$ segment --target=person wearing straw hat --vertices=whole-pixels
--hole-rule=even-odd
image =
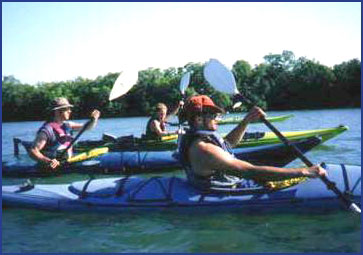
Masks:
[[[215,105],[213,101],[207,96],[203,95],[191,96],[187,101],[179,117],[182,122],[187,121],[190,127],[184,135],[182,135],[178,147],[180,155],[180,160],[186,172],[188,180],[195,187],[202,190],[219,190],[226,187],[231,188],[246,183],[245,179],[256,181],[255,186],[260,182],[278,180],[282,178],[303,177],[307,177],[314,178],[327,175],[325,169],[319,166],[314,166],[307,168],[283,168],[268,166],[258,166],[235,158],[232,153],[231,146],[235,146],[239,143],[243,136],[249,123],[258,119],[266,115],[261,108],[257,107],[252,108],[242,121],[223,139],[217,132],[218,127],[217,120],[218,116],[224,113],[223,109]]]
[[[71,114],[71,109],[73,106],[65,97],[61,97],[53,99],[50,110],[52,114],[52,118],[41,126],[38,131],[35,139],[31,147],[28,151],[31,157],[48,168],[53,169],[57,168],[60,164],[59,160],[56,158],[58,153],[68,147],[72,140],[71,131],[76,130],[81,130],[85,124],[69,121]],[[91,114],[92,123],[90,125],[87,129],[91,129],[95,126],[100,115],[99,111],[95,109]],[[69,158],[72,154],[72,147],[67,152]]]

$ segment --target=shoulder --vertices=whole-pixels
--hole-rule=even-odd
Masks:
[[[150,121],[151,125],[156,126],[160,125],[160,122],[156,119],[151,119]]]
[[[33,142],[32,146],[33,148],[35,147],[40,148],[44,147],[44,146],[47,142],[49,138],[47,132],[43,131],[45,130],[40,130],[37,134],[34,141]]]
[[[47,132],[44,130],[40,130],[36,136],[36,140],[47,140],[48,136]]]
[[[37,133],[37,137],[43,137],[41,138],[45,137],[45,139],[50,136],[52,135],[53,131],[53,129],[51,123],[47,122],[48,123],[45,123],[38,129]]]

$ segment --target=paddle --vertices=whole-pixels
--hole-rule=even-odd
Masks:
[[[184,101],[186,96],[185,97],[185,92],[188,86],[189,86],[190,80],[191,72],[186,72],[182,77],[180,83],[179,88],[183,98],[183,102]],[[178,123],[179,129],[180,132],[182,129],[182,124],[179,119]],[[183,106],[180,107],[182,108],[178,111],[182,110]]]
[[[86,122],[82,128],[78,133],[74,139],[72,141],[67,147],[66,149],[62,151],[59,155],[59,158],[63,158],[65,154],[73,145],[79,138],[84,132],[85,130],[89,128],[89,127],[92,123],[93,119],[92,118]]]
[[[118,77],[115,81],[109,95],[109,101],[111,101],[120,97],[128,92],[136,83],[138,79],[138,71],[122,71]],[[109,137],[111,135],[104,134],[105,137],[105,135]]]
[[[184,74],[181,79],[179,89],[180,87],[180,91],[183,97],[184,100],[185,98],[184,99],[185,95],[185,92],[190,82],[190,78],[191,74],[192,73],[188,72]]]
[[[242,102],[237,102],[231,107],[234,109],[239,108],[242,104]]]
[[[133,71],[127,72],[122,71],[116,80],[110,93],[109,97],[109,101],[111,101],[125,94],[134,86],[138,79],[138,73],[137,71]]]
[[[204,67],[204,75],[207,81],[218,91],[237,96],[240,99],[246,103],[248,107],[253,107],[254,105],[249,99],[245,97],[238,91],[233,73],[217,60],[212,58]],[[328,178],[324,176],[320,176],[320,179],[326,184],[327,188],[333,191],[350,210],[356,213],[361,213],[361,209],[349,198],[342,193],[336,186],[334,182],[331,182]],[[272,130],[279,138],[285,145],[294,150],[297,156],[309,167],[313,166],[312,162],[304,156],[304,155],[297,147],[292,144],[282,135],[280,131],[275,128],[264,116],[261,121]]]
[[[134,85],[137,81],[138,77],[137,74],[139,73],[132,72],[125,74],[122,71],[120,74],[114,83],[114,84],[109,96],[109,101],[113,100],[127,93]],[[79,132],[69,145],[67,147],[64,151],[62,151],[59,158],[63,158],[65,154],[73,145],[79,138],[89,127],[92,123],[93,122],[93,118],[91,118],[91,119],[87,121]]]

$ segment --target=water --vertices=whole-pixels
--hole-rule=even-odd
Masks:
[[[312,253],[316,252],[341,253],[361,253],[361,219],[345,211],[333,212],[326,214],[299,213],[249,214],[234,213],[186,214],[170,211],[126,214],[67,213],[17,209],[2,209],[2,252],[77,252],[82,253],[99,252],[103,253],[112,252],[158,252],[162,253],[171,252],[206,253],[210,252],[223,253]],[[290,112],[269,112],[270,116],[294,113],[294,118],[274,124],[280,131],[313,129],[333,127],[343,124],[349,126],[349,130],[306,154],[312,162],[341,163],[361,165],[361,109],[340,109],[333,110],[296,111]],[[98,139],[105,132],[118,136],[131,134],[140,135],[146,126],[147,117],[102,119],[96,128],[83,134],[81,139]],[[25,140],[32,139],[41,122],[2,123],[2,159],[10,158],[13,152],[12,137],[19,137]],[[87,178],[79,174],[72,174],[67,176],[31,179],[36,183],[64,183]],[[268,131],[263,125],[249,125],[249,131]],[[20,183],[21,179],[3,178],[3,184]],[[221,132],[228,132],[233,126],[220,126]],[[290,164],[292,166],[301,165],[298,159]],[[170,174],[181,175],[181,170]]]

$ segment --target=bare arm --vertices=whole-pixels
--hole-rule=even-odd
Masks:
[[[248,113],[245,117],[225,138],[226,142],[227,140],[231,146],[234,147],[240,142],[246,132],[247,126],[249,123],[257,120],[266,115],[259,107],[253,107]]]
[[[156,120],[153,120],[150,125],[151,130],[155,132],[159,137],[164,136],[162,135],[176,134],[176,132],[168,132],[167,130],[163,131],[160,126],[160,122]]]
[[[97,110],[93,110],[91,114],[91,119],[92,121],[88,128],[85,130],[90,130],[94,128],[96,126],[98,119],[100,116],[100,112]],[[75,130],[79,130],[83,128],[84,124],[73,122],[69,122],[71,128]]]
[[[50,167],[54,169],[60,165],[60,162],[56,159],[51,159],[43,154],[41,151],[45,146],[47,142],[47,138],[44,132],[40,132],[35,139],[33,143],[33,146],[29,149],[29,153],[32,158],[40,162],[42,162],[50,165]]]
[[[215,171],[226,171],[247,179],[257,179],[262,181],[269,180],[277,180],[282,178],[306,176],[312,178],[318,177],[320,175],[326,175],[326,171],[322,168],[318,166],[314,166],[309,168],[281,168],[269,166],[257,166],[235,158],[216,145],[197,140],[192,146],[189,152],[189,156],[193,167],[197,174],[206,176],[211,174]]]
[[[248,122],[244,120],[243,120],[231,131],[230,131],[224,139],[233,147],[234,147],[240,142],[243,137],[245,133],[247,128]]]

